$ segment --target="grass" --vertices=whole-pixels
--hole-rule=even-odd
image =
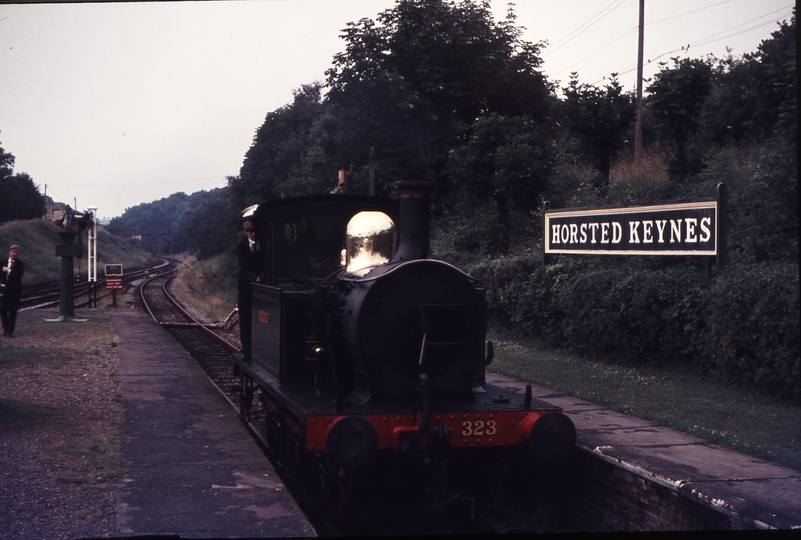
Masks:
[[[180,266],[172,286],[174,291],[194,308],[212,320],[219,322],[223,322],[237,305],[236,274],[236,264],[229,255],[219,255],[205,260],[198,260],[193,257],[186,257]]]
[[[6,248],[15,242],[22,247],[19,257],[25,262],[25,272],[23,278],[23,285],[58,280],[60,276],[61,257],[55,256],[55,245],[62,242],[58,235],[59,230],[50,222],[40,219],[21,221],[14,221],[0,225],[0,256],[6,256]],[[105,263],[121,263],[126,267],[144,264],[150,257],[146,253],[123,238],[112,235],[103,229],[99,229],[97,239],[97,268],[99,276],[103,275]],[[73,259],[74,272],[85,279],[87,274],[88,252],[86,233],[82,233],[83,259]]]
[[[632,366],[589,360],[567,351],[554,350],[533,341],[521,340],[496,329],[489,338],[495,342],[496,356],[489,369],[601,405],[613,410],[645,419],[657,424],[693,434],[715,444],[801,470],[801,408],[799,404],[756,396],[745,390],[731,387],[706,379],[703,375],[683,366],[664,367]]]

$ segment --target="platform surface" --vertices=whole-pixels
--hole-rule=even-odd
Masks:
[[[121,536],[174,535],[186,538],[315,536],[315,532],[233,410],[186,351],[167,332],[140,310],[123,308],[107,312],[120,338],[119,350],[122,400],[122,442],[125,473],[121,480],[117,505],[117,534]]]
[[[607,409],[602,406],[573,397],[556,394],[552,389],[532,384],[532,395],[561,407],[577,426],[577,446],[582,450],[674,490],[743,522],[746,526],[761,529],[786,529],[801,528],[801,472],[750,456],[738,453],[707,442],[698,437]],[[524,393],[526,383],[495,373],[487,373],[487,383]]]

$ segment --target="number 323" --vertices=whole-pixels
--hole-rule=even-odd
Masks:
[[[496,431],[495,420],[489,420],[487,421],[474,421],[476,422],[466,421],[462,422],[462,428],[461,435],[464,436],[484,436],[482,435],[490,436],[495,435]]]

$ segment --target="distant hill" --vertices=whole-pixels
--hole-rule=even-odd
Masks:
[[[8,247],[12,244],[19,244],[21,248],[19,258],[25,261],[25,271],[23,282],[27,284],[59,280],[61,259],[55,255],[55,245],[61,241],[57,233],[61,230],[50,222],[40,219],[8,222],[0,226],[0,258],[7,256]],[[150,255],[123,238],[117,237],[102,229],[98,229],[97,260],[98,276],[102,278],[105,264],[112,263],[120,263],[126,266],[140,265],[150,259]],[[83,259],[74,259],[74,265],[76,276],[80,270],[82,279],[86,279],[88,259],[87,240],[86,233],[82,233]]]

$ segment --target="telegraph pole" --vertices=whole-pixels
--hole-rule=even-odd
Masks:
[[[642,97],[643,69],[644,28],[644,4],[645,0],[639,0],[639,24],[638,47],[638,53],[636,97],[635,145],[634,153],[635,155],[635,162],[639,162],[642,154],[642,110],[643,106]]]

